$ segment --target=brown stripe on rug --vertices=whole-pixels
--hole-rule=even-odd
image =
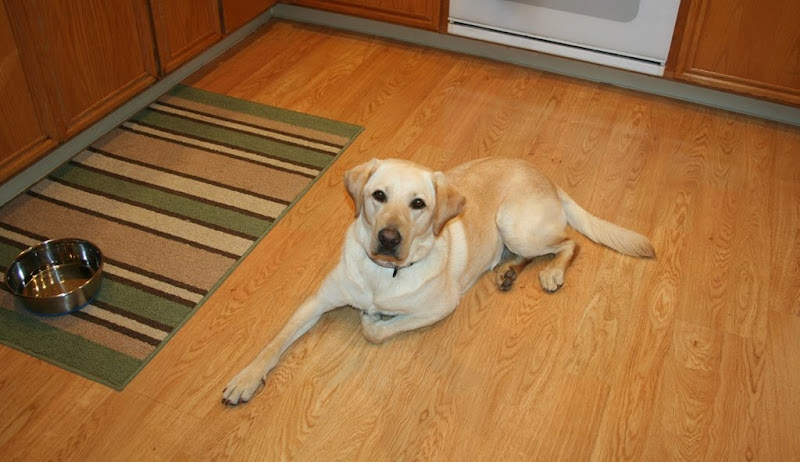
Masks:
[[[167,325],[158,321],[130,312],[124,310],[102,301],[95,299],[90,306],[97,309],[100,317],[109,321],[143,333],[150,337],[162,340],[173,330],[172,326]]]
[[[74,159],[66,163],[77,170],[97,174],[98,177],[107,179],[107,183],[113,183],[113,180],[118,180],[131,186],[143,186],[142,190],[158,191],[163,192],[172,197],[182,197],[188,200],[200,203],[209,204],[224,210],[233,211],[256,218],[273,220],[273,217],[262,215],[247,209],[235,207],[227,204],[212,201],[212,200],[168,187],[164,187],[150,182],[136,179],[129,176],[121,175],[110,171],[97,168],[84,164],[78,163]],[[111,192],[112,197],[122,197],[112,184],[104,192]],[[65,182],[69,182],[68,176],[57,177],[59,181]],[[49,175],[48,179],[54,180],[54,175]]]
[[[198,155],[198,148],[174,144],[170,141],[158,139],[134,132],[115,130],[108,136],[95,143],[93,152],[104,152],[115,156],[119,159],[128,160],[144,166],[158,166],[168,172],[193,178],[205,180],[209,183],[241,191],[248,191],[257,196],[276,199],[285,204],[294,199],[308,184],[308,179],[305,175],[275,169],[265,165],[252,163],[243,159],[233,158],[218,154]],[[166,161],[159,153],[170,149],[170,158]]]
[[[196,229],[183,229],[177,221],[172,220],[161,222],[168,217],[159,217],[142,209],[126,208],[114,209],[111,204],[98,198],[94,198],[98,203],[95,208],[82,207],[76,203],[83,201],[88,205],[96,205],[86,202],[86,196],[79,191],[71,188],[53,186],[62,186],[51,182],[44,184],[40,190],[30,190],[27,194],[34,198],[59,206],[69,212],[75,212],[101,219],[157,236],[225,257],[236,259],[236,247],[248,247],[240,242],[232,243],[231,247],[233,251],[226,248],[219,248],[225,246],[225,237],[209,231],[205,233]],[[56,198],[59,194],[66,196],[67,201]],[[137,219],[142,220],[149,223],[143,225],[138,224]]]
[[[183,146],[202,150],[255,164],[265,165],[275,169],[304,176],[311,179],[315,178],[319,173],[319,168],[291,161],[285,161],[273,156],[259,154],[249,150],[236,148],[223,144],[209,142],[205,140],[195,138],[171,131],[144,124],[129,122],[122,123],[119,129],[147,136],[151,138],[167,141],[177,146]]]
[[[22,194],[0,208],[0,268],[5,269],[20,251],[45,239],[76,237],[90,240],[99,246],[105,255],[104,276],[96,299],[78,312],[58,317],[40,317],[27,312],[7,290],[0,290],[0,342],[19,349],[117,389],[122,389],[191,315],[278,219],[330,165],[362,129],[356,126],[266,106],[179,85],[151,106],[108,134]]]
[[[124,280],[127,285],[138,287],[143,291],[155,294],[160,297],[170,299],[178,303],[191,307],[197,304],[202,298],[206,291],[180,282],[166,276],[153,273],[110,258],[104,254],[104,272],[110,278]],[[0,223],[0,241],[5,243],[19,251],[37,244],[47,238],[27,233],[6,223]]]
[[[71,314],[60,317],[40,317],[37,321],[56,327],[60,330],[85,338],[93,343],[139,360],[143,360],[153,353],[156,347],[149,343],[136,339],[105,326],[89,322]],[[11,293],[4,289],[0,291],[0,309],[9,310],[15,310],[15,302]]]
[[[91,153],[88,150],[76,157],[76,161],[82,165],[92,168],[98,171],[110,173],[142,183],[173,191],[177,191],[187,195],[213,201],[218,204],[238,209],[245,209],[265,217],[277,217],[282,213],[286,205],[278,202],[205,182],[168,172],[163,169],[140,165],[113,157],[99,151]]]
[[[236,261],[232,258],[211,252],[134,227],[65,207],[33,197],[21,196],[9,203],[8,210],[0,210],[0,221],[50,238],[83,237],[88,236],[110,258],[123,261],[157,274],[166,274],[180,282],[209,291],[218,280],[217,273],[229,267]],[[186,261],[197,262],[191,267],[187,267]],[[57,221],[52,218],[59,217]]]
[[[270,151],[259,151],[239,146],[235,144],[216,141],[209,141],[201,136],[191,135],[174,130],[166,126],[160,126],[140,121],[127,121],[121,127],[130,131],[149,134],[191,145],[205,148],[212,151],[221,152],[273,166],[277,166],[310,174],[318,173],[320,169],[315,165],[292,158],[282,158],[277,155],[272,155]]]
[[[94,147],[88,147],[87,151],[93,153],[98,154],[104,157],[140,167],[154,170],[166,175],[175,176],[188,180],[192,180],[201,185],[207,185],[220,188],[225,191],[229,191],[242,194],[267,201],[282,206],[288,205],[290,201],[274,197],[234,185],[226,184],[226,182],[217,182],[205,177],[202,175],[198,176],[183,172],[177,166],[177,162],[170,165],[161,165],[158,163],[149,163],[133,158],[133,156],[127,156],[114,153]]]
[[[105,199],[110,203],[118,202],[130,206],[134,209],[141,208],[156,215],[163,215],[176,220],[186,222],[215,231],[242,239],[251,242],[250,236],[236,231],[230,230],[222,226],[207,223],[166,210],[155,207],[135,201],[123,196],[119,196],[102,191],[93,190],[90,188],[81,184],[72,182],[67,179],[50,175],[45,179],[65,188],[72,189],[88,194],[98,196]]]
[[[110,263],[106,263],[104,270],[105,274],[110,280],[115,281],[176,303],[191,307],[202,299],[202,295],[195,294],[187,291],[178,289],[175,285],[167,284],[160,280],[162,278],[154,279],[144,277],[140,274],[134,273],[124,270]]]
[[[156,346],[160,343],[159,339],[155,337],[134,328],[129,327],[126,322],[114,322],[106,319],[101,315],[101,311],[96,306],[89,304],[81,310],[69,314],[69,315],[93,324],[104,327],[115,332],[151,345]]]
[[[223,119],[206,114],[188,110],[166,104],[154,103],[149,107],[152,111],[175,116],[180,118],[187,119],[209,125],[222,127],[245,134],[253,134],[271,139],[279,142],[312,150],[331,155],[335,155],[341,147],[289,135],[271,130],[268,130],[248,124],[244,124],[234,121]]]
[[[284,135],[336,147],[340,149],[350,141],[347,137],[328,133],[308,128],[257,117],[247,114],[200,103],[180,97],[170,95],[166,95],[159,99],[159,102],[167,106],[178,108],[204,115],[217,117],[222,120],[236,122],[253,127],[260,128]]]

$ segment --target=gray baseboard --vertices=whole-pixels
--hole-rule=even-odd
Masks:
[[[103,118],[52,151],[44,157],[0,186],[0,205],[4,204],[21,193],[80,152],[96,140],[125,121],[168,91],[173,87],[243,39],[267,22],[272,16],[272,10],[268,10],[229,35],[207,50],[168,75]]]
[[[273,10],[273,17],[325,26],[365,34],[501,61],[536,69],[667,97],[793,125],[800,126],[800,108],[780,104],[656,77],[496,44],[371,20],[279,3]]]

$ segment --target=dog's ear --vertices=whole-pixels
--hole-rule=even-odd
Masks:
[[[373,158],[369,161],[353,168],[349,170],[345,173],[344,180],[345,187],[355,204],[355,218],[360,215],[363,205],[363,198],[362,191],[365,185],[378,166],[378,160]]]
[[[445,175],[441,172],[434,172],[434,184],[436,192],[436,202],[433,219],[433,231],[435,236],[439,235],[446,224],[449,220],[457,216],[462,210],[467,200],[447,182]]]

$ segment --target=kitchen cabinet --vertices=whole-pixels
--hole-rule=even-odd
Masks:
[[[683,0],[672,50],[667,68],[674,78],[694,83],[794,105],[800,105],[800,3],[796,0],[775,0],[768,2],[753,0]]]
[[[112,2],[101,0],[6,0],[5,5],[40,122],[45,127],[50,127],[54,140],[60,142],[82,130],[154,82],[156,77],[156,66],[153,54],[146,0],[120,0]]]
[[[57,146],[89,126],[155,82],[157,78],[171,72],[221,39],[223,31],[231,32],[274,5],[274,0],[0,0],[0,135],[0,182],[7,180]]]
[[[227,35],[245,24],[277,3],[277,0],[222,0],[223,20],[224,31]]]
[[[152,17],[162,75],[169,73],[217,42],[222,36],[219,4],[219,0],[151,0]]]
[[[287,3],[373,19],[431,30],[439,30],[442,5],[442,0],[409,0],[405,1],[387,0],[286,0]]]
[[[0,182],[8,179],[22,167],[35,160],[56,144],[38,118],[32,94],[20,60],[18,48],[12,33],[5,9],[0,2]]]

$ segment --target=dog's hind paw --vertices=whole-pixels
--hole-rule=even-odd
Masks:
[[[508,291],[512,288],[514,283],[517,278],[518,274],[514,269],[507,265],[501,265],[496,271],[496,283],[499,290],[504,291]]]

